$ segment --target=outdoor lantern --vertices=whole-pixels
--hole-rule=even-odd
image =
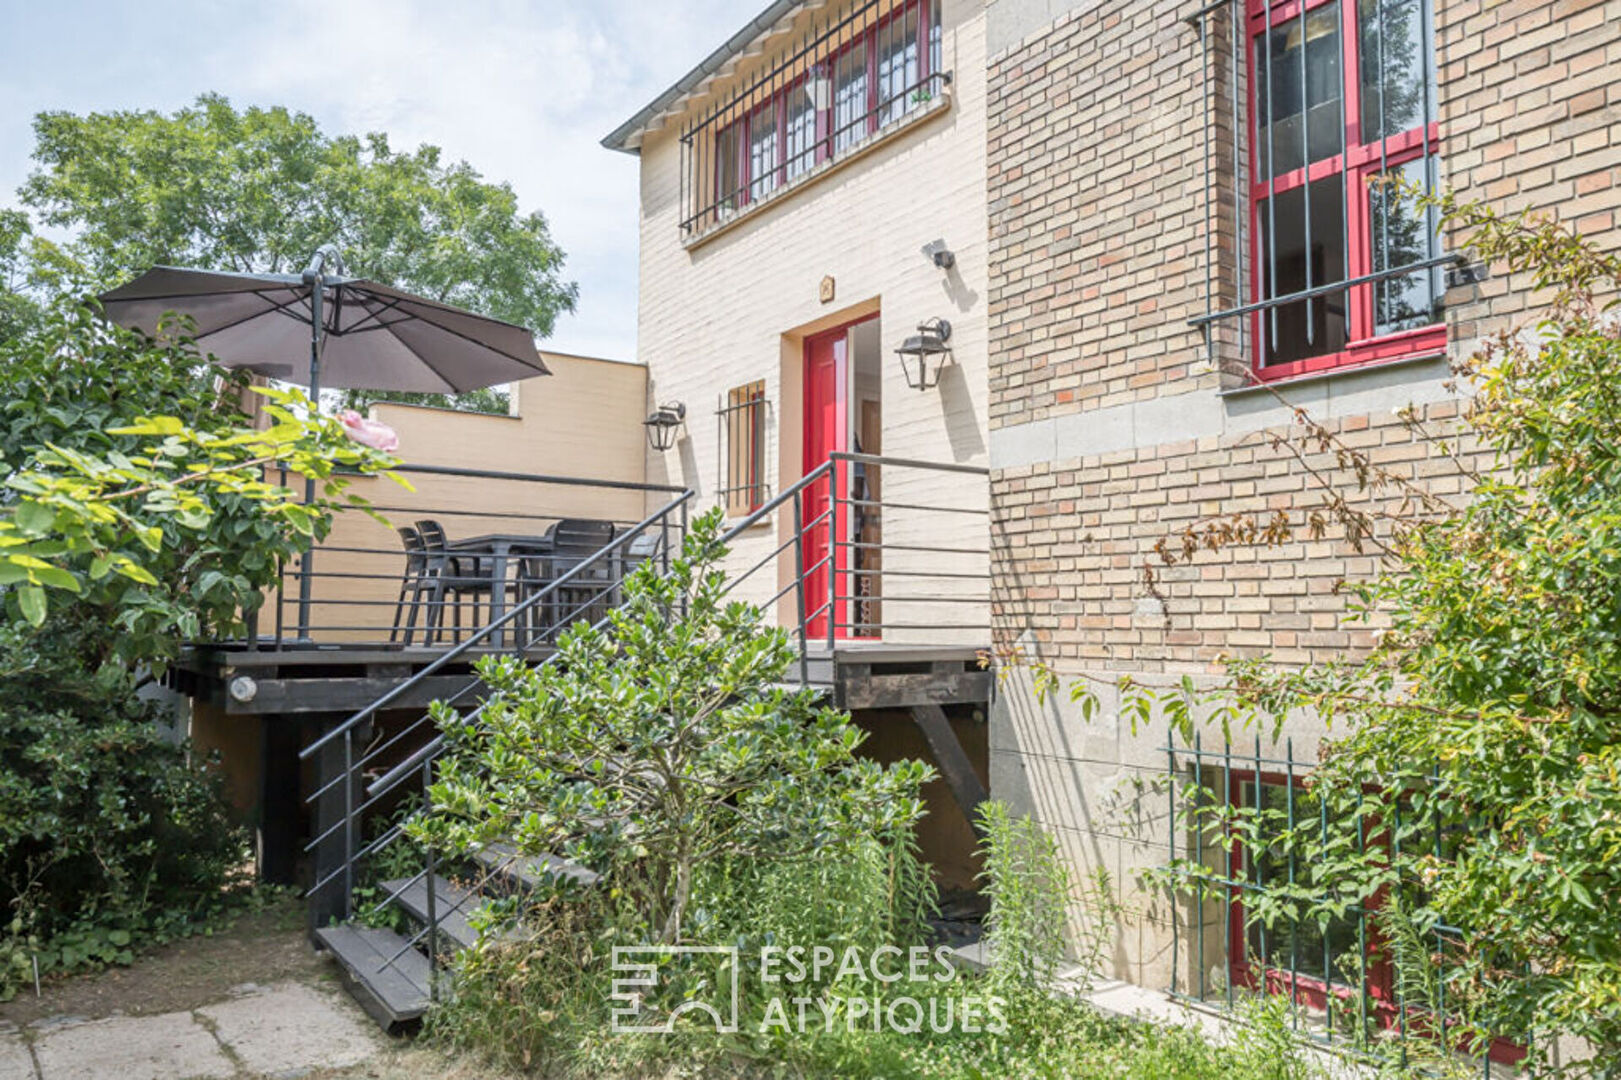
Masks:
[[[662,452],[671,449],[675,443],[677,431],[683,423],[685,415],[685,405],[678,403],[661,405],[644,421],[650,446],[654,449]]]
[[[950,323],[940,317],[918,324],[918,334],[907,338],[896,351],[902,366],[907,385],[918,390],[925,390],[937,385],[942,365],[941,357],[950,352],[949,340],[951,333]]]

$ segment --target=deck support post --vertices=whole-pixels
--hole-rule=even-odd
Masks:
[[[260,767],[258,801],[257,858],[259,880],[267,884],[290,885],[295,883],[299,842],[300,792],[300,766],[298,751],[302,745],[301,726],[296,719],[272,715],[257,717],[260,728]]]
[[[977,812],[980,804],[989,797],[941,706],[933,704],[911,706],[910,711],[925,739],[941,775],[976,835],[981,835]]]
[[[320,790],[347,773],[348,783],[335,783],[315,799],[311,836],[324,837],[316,844],[313,854],[313,881],[319,882],[331,875],[331,879],[308,897],[312,931],[346,919],[351,915],[352,896],[349,886],[351,874],[333,874],[352,861],[361,837],[356,823],[346,823],[351,809],[364,799],[362,775],[352,768],[350,749],[352,742],[364,745],[369,738],[370,724],[351,732],[351,738],[333,739],[315,754],[314,790]],[[323,729],[344,722],[348,717],[334,715]]]

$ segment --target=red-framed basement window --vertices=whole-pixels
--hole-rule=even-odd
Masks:
[[[1443,305],[1445,286],[1436,215],[1376,181],[1398,175],[1426,191],[1437,187],[1441,137],[1437,116],[1432,0],[1240,0],[1244,4],[1250,116],[1247,193],[1250,288],[1259,301],[1249,312],[1253,372],[1263,380],[1286,378],[1343,367],[1442,353],[1446,344]]]
[[[1334,1022],[1334,1012],[1356,1017],[1356,1023],[1391,1031],[1418,1030],[1444,1025],[1412,1006],[1404,1008],[1396,986],[1396,973],[1376,929],[1377,914],[1386,902],[1384,889],[1325,922],[1305,917],[1274,928],[1245,918],[1245,895],[1296,884],[1300,871],[1287,855],[1266,848],[1254,849],[1233,837],[1230,842],[1236,884],[1228,888],[1228,975],[1235,986],[1287,997]],[[1304,793],[1306,774],[1229,769],[1225,796],[1229,807],[1267,815],[1291,828],[1311,828],[1321,807],[1308,808]],[[1488,1060],[1513,1065],[1527,1057],[1524,1046],[1499,1036],[1485,1049]],[[1359,842],[1373,848],[1390,843],[1376,818],[1365,818],[1358,830]]]
[[[944,87],[943,42],[939,0],[873,0],[854,9],[683,135],[685,185],[683,229],[688,235],[702,233],[821,164],[839,158],[888,125],[929,103]]]

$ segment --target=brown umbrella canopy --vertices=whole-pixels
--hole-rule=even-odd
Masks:
[[[116,323],[152,334],[167,311],[192,317],[197,345],[227,367],[244,368],[276,379],[309,385],[313,295],[320,290],[316,308],[322,327],[318,357],[319,387],[457,393],[548,374],[529,330],[370,281],[325,274],[313,267],[302,275],[231,273],[159,266],[100,297],[107,316]]]

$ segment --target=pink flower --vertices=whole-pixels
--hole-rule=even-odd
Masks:
[[[386,453],[390,453],[398,449],[399,441],[396,432],[386,424],[363,417],[354,410],[344,410],[339,415],[339,419],[351,439],[361,444]]]

